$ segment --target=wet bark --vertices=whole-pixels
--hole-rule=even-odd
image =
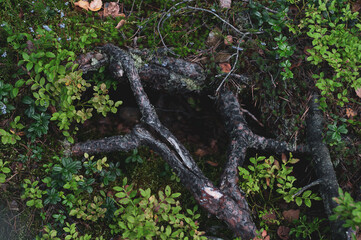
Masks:
[[[135,126],[131,133],[123,136],[117,136],[75,144],[72,148],[72,154],[79,155],[86,153],[96,153],[114,151],[128,151],[142,145],[149,147],[161,155],[177,174],[183,184],[193,195],[199,204],[209,212],[225,222],[234,233],[244,239],[251,239],[255,237],[256,228],[251,215],[245,196],[238,186],[238,167],[243,165],[247,149],[252,148],[266,150],[278,153],[287,152],[301,152],[316,151],[322,138],[318,135],[310,135],[308,146],[300,145],[296,147],[288,144],[254,134],[248,126],[235,94],[224,86],[217,96],[216,105],[224,120],[227,133],[230,139],[227,162],[218,187],[213,184],[201,171],[186,148],[177,139],[160,121],[142,86],[147,85],[159,90],[182,93],[191,92],[201,92],[205,87],[205,75],[202,69],[197,64],[162,56],[152,55],[146,52],[134,54],[135,50],[125,51],[111,44],[107,44],[99,49],[98,56],[99,60],[93,61],[94,57],[79,66],[84,71],[95,70],[104,64],[108,64],[108,69],[118,81],[128,80],[142,115],[141,124]],[[335,204],[327,200],[328,212]],[[337,182],[332,175],[331,183],[333,187]],[[337,196],[333,189],[329,196]],[[328,188],[329,182],[325,182],[324,187]],[[327,172],[333,172],[332,165]],[[326,193],[323,197],[330,199]],[[320,125],[314,125],[317,129]]]

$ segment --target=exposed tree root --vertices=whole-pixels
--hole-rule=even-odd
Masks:
[[[315,94],[310,101],[310,111],[307,120],[307,140],[311,155],[312,155],[314,167],[317,176],[320,181],[320,185],[319,190],[324,203],[325,211],[328,217],[333,214],[332,209],[336,207],[337,203],[333,199],[334,197],[338,197],[338,189],[339,187],[334,169],[331,160],[329,151],[326,145],[322,140],[323,139],[322,135],[323,123],[324,122],[323,115],[319,109],[318,98]],[[333,239],[351,239],[350,236],[346,236],[346,229],[342,228],[343,221],[330,221],[331,230]]]
[[[75,144],[72,149],[73,155],[114,151],[128,151],[142,145],[148,146],[161,155],[164,160],[171,166],[181,180],[182,184],[189,189],[199,204],[209,212],[225,222],[234,233],[244,239],[253,239],[256,234],[256,227],[251,217],[251,213],[244,195],[238,186],[238,174],[237,167],[242,166],[248,148],[267,150],[278,153],[287,152],[308,152],[310,148],[315,157],[315,165],[319,178],[323,179],[321,194],[324,199],[328,216],[335,204],[331,199],[337,195],[337,181],[331,164],[324,166],[321,159],[325,157],[324,149],[328,150],[322,143],[321,126],[318,122],[320,115],[312,104],[310,120],[308,124],[310,130],[308,147],[300,145],[295,147],[283,142],[265,138],[254,134],[248,126],[235,94],[225,87],[220,91],[217,100],[218,109],[223,116],[227,132],[230,138],[229,152],[226,166],[222,175],[219,187],[215,186],[202,172],[198,167],[189,152],[177,139],[160,121],[143,88],[142,83],[160,89],[172,92],[187,92],[191,91],[200,92],[204,86],[205,76],[198,65],[171,58],[162,58],[161,63],[158,56],[149,57],[146,63],[139,64],[138,60],[134,61],[134,51],[127,52],[109,44],[101,48],[102,59],[109,59],[109,69],[119,81],[124,81],[123,74],[125,73],[129,82],[142,115],[141,124],[135,126],[131,133],[123,136],[117,136]],[[82,69],[86,71],[90,68],[95,69],[105,62],[99,61],[94,64],[82,65]],[[331,223],[337,224],[337,232],[342,233],[339,223]]]

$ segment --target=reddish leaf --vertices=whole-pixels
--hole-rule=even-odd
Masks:
[[[280,158],[282,158],[282,162],[285,163],[287,162],[287,158],[286,154],[282,153],[282,157]]]
[[[224,44],[227,45],[227,46],[232,44],[233,42],[233,37],[231,35],[227,35],[225,39],[224,40]]]
[[[278,236],[283,240],[288,240],[290,236],[289,237],[290,228],[284,226],[280,226],[277,231]]]
[[[221,71],[225,73],[229,73],[231,70],[231,65],[228,63],[220,63],[219,66],[221,67]]]
[[[214,167],[217,167],[218,165],[219,164],[211,161],[207,161],[208,164]]]
[[[352,108],[346,108],[346,114],[348,118],[351,118],[357,115],[357,111],[356,113]]]
[[[285,211],[284,210],[282,214],[285,219],[286,220],[291,223],[294,221],[292,220],[297,220],[299,219],[300,211],[299,209],[295,210],[294,209],[290,209],[290,210]]]

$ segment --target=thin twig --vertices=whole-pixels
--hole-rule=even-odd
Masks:
[[[236,65],[238,62],[239,53],[240,49],[239,47],[245,35],[243,35],[243,37],[239,40],[238,45],[236,49],[237,49],[235,62],[234,63],[232,68],[225,77],[222,81],[221,83],[216,90],[216,94],[218,94],[220,90],[224,83],[230,75],[234,70],[236,67]]]
[[[319,179],[307,185],[300,190],[292,196],[294,197],[298,196],[308,189],[312,187],[321,183],[322,183],[323,180],[321,179]]]

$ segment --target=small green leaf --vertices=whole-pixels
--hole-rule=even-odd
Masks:
[[[25,52],[23,52],[22,55],[24,60],[28,61],[29,59],[29,55]]]
[[[33,63],[32,62],[28,62],[26,66],[27,71],[30,71],[33,67]]]
[[[46,52],[46,56],[50,58],[55,58],[56,57],[54,53],[50,52]]]

